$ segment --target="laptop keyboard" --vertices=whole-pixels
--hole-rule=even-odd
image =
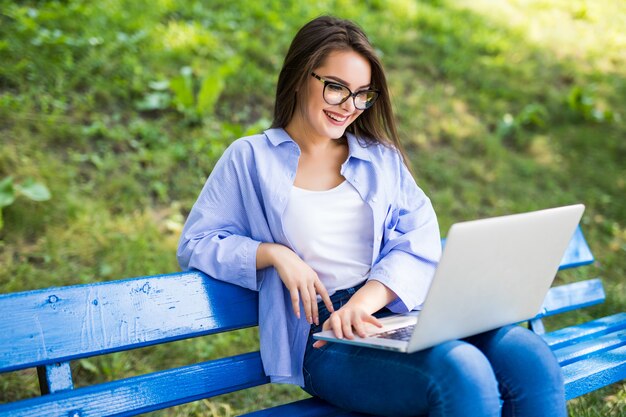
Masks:
[[[413,332],[415,325],[411,325],[399,328],[376,334],[371,337],[376,337],[380,338],[397,340],[404,341],[409,341]]]

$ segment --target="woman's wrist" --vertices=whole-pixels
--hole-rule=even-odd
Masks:
[[[256,269],[262,269],[276,265],[277,254],[280,249],[282,245],[274,243],[262,243],[257,247],[256,258]]]
[[[381,282],[374,280],[370,280],[354,294],[346,304],[346,305],[358,305],[370,314],[375,313],[395,299],[397,297],[395,293]]]

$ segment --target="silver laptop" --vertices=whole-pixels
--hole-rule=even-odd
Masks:
[[[411,353],[446,341],[463,338],[534,317],[538,312],[557,272],[559,265],[584,211],[584,205],[575,205],[454,224],[450,229],[441,259],[421,311],[386,317],[380,320],[384,323],[383,329],[368,324],[368,338],[338,339],[331,330],[313,334],[316,339],[338,342]]]

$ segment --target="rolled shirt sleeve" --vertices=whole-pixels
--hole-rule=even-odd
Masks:
[[[423,302],[430,286],[437,265],[441,256],[441,243],[438,222],[430,200],[418,186],[405,165],[400,160],[398,178],[399,186],[391,204],[383,225],[383,240],[378,258],[371,270],[368,279],[380,281],[396,294],[397,298],[387,305],[392,312],[400,313],[419,308]]]
[[[261,203],[254,191],[255,187],[254,181],[250,173],[254,172],[254,160],[251,156],[251,151],[244,141],[234,143],[227,149],[214,168],[204,186],[186,221],[179,243],[177,254],[178,262],[183,269],[198,269],[217,279],[229,282],[253,290],[259,290],[261,274],[256,270],[256,254],[260,241],[249,237],[254,235],[252,228],[258,228],[260,219],[255,218],[253,227],[250,213],[259,212]]]

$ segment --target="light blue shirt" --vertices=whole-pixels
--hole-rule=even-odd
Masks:
[[[259,292],[259,323],[261,356],[266,374],[275,382],[304,385],[302,366],[310,326],[303,313],[299,320],[294,314],[289,294],[274,268],[256,269],[256,251],[261,242],[274,242],[289,246],[283,227],[282,218],[295,177],[300,154],[300,148],[283,129],[270,129],[261,134],[236,140],[226,150],[212,171],[186,221],[179,244],[177,256],[182,269],[198,269],[215,278]],[[347,132],[349,155],[341,167],[341,173],[356,189],[371,209],[373,218],[372,267],[367,279],[380,281],[399,296],[386,307],[395,312],[404,312],[421,307],[442,251],[438,223],[430,201],[417,185],[395,149],[378,144],[367,146]]]

